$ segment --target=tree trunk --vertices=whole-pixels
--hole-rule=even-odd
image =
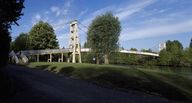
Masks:
[[[96,64],[99,64],[99,55],[97,53],[96,58]]]
[[[0,25],[0,36],[1,34],[0,39],[0,103],[1,103],[7,99],[8,99],[9,96],[11,96],[11,82],[9,76],[7,72],[7,68],[5,67],[7,64],[8,60],[9,50],[11,38],[9,35],[9,34],[8,30],[3,28]]]
[[[0,27],[0,35],[1,33],[0,42],[0,67],[2,67],[6,65],[8,60],[9,50],[11,38],[9,35],[9,34],[8,30],[4,29],[5,28]]]
[[[108,54],[105,54],[104,57],[104,64],[109,64]]]

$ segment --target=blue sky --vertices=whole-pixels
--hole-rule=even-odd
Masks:
[[[188,47],[192,34],[192,0],[25,0],[25,8],[23,11],[24,14],[18,22],[21,26],[12,26],[12,35],[14,39],[17,36],[22,32],[29,32],[32,26],[40,20],[46,21],[52,25],[55,31],[58,40],[61,48],[62,47],[68,48],[69,38],[69,26],[68,22],[76,19],[85,26],[79,25],[79,27],[83,30],[79,30],[80,39],[82,46],[86,39],[86,34],[87,28],[86,28],[97,15],[100,15],[108,11],[113,11],[114,16],[118,17],[121,23],[122,29],[119,39],[120,45],[127,49],[134,48],[140,49],[143,48],[147,49],[149,48],[156,49],[158,44],[164,42],[168,40],[178,40],[182,43],[184,47]]]

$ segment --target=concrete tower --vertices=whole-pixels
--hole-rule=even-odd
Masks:
[[[164,42],[165,43],[160,43],[159,46],[159,52],[164,49],[166,49],[166,43]]]
[[[70,25],[70,36],[69,47],[72,53],[72,63],[76,63],[76,58],[78,55],[78,62],[81,63],[82,62],[81,59],[81,49],[79,37],[78,32],[78,24],[77,20],[75,20],[71,22]]]

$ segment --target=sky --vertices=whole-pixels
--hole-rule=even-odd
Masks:
[[[119,39],[120,46],[126,49],[134,48],[141,49],[147,49],[151,48],[153,50],[157,49],[159,43],[167,42],[165,41],[170,40],[178,40],[182,43],[184,47],[188,47],[192,36],[192,0],[25,0],[24,3],[25,7],[22,12],[25,14],[18,20],[19,26],[14,25],[13,24],[11,34],[14,40],[21,32],[29,32],[32,26],[36,24],[40,20],[47,22],[52,25],[54,29],[61,48],[63,47],[68,48],[69,38],[69,22],[74,20],[78,20],[81,24],[79,24],[79,33],[81,44],[82,46],[86,41],[87,36],[86,32],[88,27],[92,21],[96,16],[101,15],[109,11],[111,11],[115,17],[118,17],[122,28]]]

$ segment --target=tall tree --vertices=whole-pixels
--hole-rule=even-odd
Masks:
[[[59,47],[58,42],[56,38],[56,35],[55,35],[53,27],[47,23],[42,21],[40,21],[35,25],[33,26],[29,33],[30,45],[31,49],[36,49],[34,50],[41,49],[52,49],[57,48]]]
[[[183,48],[182,44],[178,41],[176,40],[172,41],[168,40],[166,43],[166,49],[162,50],[160,53],[160,63],[163,65],[169,65],[176,66],[180,65],[181,59],[183,55]]]
[[[141,49],[142,52],[152,52],[152,50],[150,49]]]
[[[190,46],[188,47],[192,48],[192,39],[191,37]]]
[[[0,63],[0,67],[4,65],[6,65],[8,58],[10,43],[11,39],[9,31],[11,27],[12,24],[14,24],[18,25],[17,20],[21,18],[19,17],[24,14],[22,14],[22,9],[24,8],[23,4],[24,0],[0,0],[0,37],[1,35],[0,40],[0,58],[1,56]]]
[[[13,85],[10,84],[10,80],[4,68],[3,70],[1,67],[5,66],[7,63],[9,51],[10,43],[11,39],[9,31],[11,27],[12,24],[16,24],[18,25],[16,21],[19,19],[22,14],[22,9],[24,8],[23,4],[24,0],[0,0],[0,103],[3,103],[6,98],[10,95],[10,90]]]
[[[28,34],[26,33],[21,33],[15,40],[12,44],[12,49],[15,51],[26,50],[30,48],[29,45],[29,41]]]
[[[97,63],[99,63],[99,57],[103,57],[104,55],[104,62],[105,64],[109,64],[109,60],[108,59],[111,52],[113,52],[118,49],[119,45],[118,42],[121,29],[121,26],[119,21],[117,17],[114,17],[112,13],[110,12],[108,12],[103,15],[97,16],[92,22],[89,27],[88,32],[87,40],[93,52],[95,52],[96,56]]]
[[[132,48],[129,50],[134,51],[139,51],[135,48]]]
[[[184,51],[182,60],[183,62],[182,61],[183,65],[184,66],[192,66],[192,48],[186,48]]]
[[[83,46],[84,48],[88,48],[89,47],[87,42],[85,42]]]

